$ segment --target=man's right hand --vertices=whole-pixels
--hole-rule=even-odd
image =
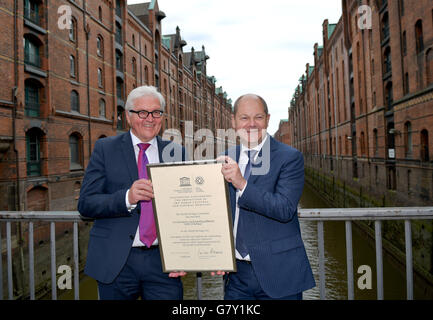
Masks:
[[[142,179],[138,180],[136,180],[131,187],[130,187],[128,196],[128,200],[131,205],[135,205],[136,204],[140,201],[148,201],[154,198],[153,187],[153,186],[150,180]]]

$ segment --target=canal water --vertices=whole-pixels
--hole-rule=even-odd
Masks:
[[[345,234],[345,222],[324,222],[326,295],[326,299],[333,300],[347,300],[347,280]],[[375,245],[353,224],[353,242],[354,292],[356,300],[377,299],[376,282]],[[303,221],[301,225],[301,232],[317,285],[316,287],[305,292],[303,296],[304,300],[315,300],[320,298],[319,289],[319,271],[317,229],[317,222]],[[384,254],[383,263],[384,287],[384,296],[385,300],[406,299],[406,286],[405,271],[389,262]],[[208,273],[202,273],[202,299],[209,300],[218,300],[223,298],[222,276],[212,276]],[[322,199],[318,197],[317,193],[306,184],[300,203],[300,208],[324,208],[329,207]],[[80,300],[97,299],[96,281],[88,277],[83,277],[80,283]],[[190,273],[183,278],[184,288],[184,300],[197,300],[196,279],[196,273]],[[363,275],[356,272],[361,265],[371,266],[372,289],[359,289],[357,285],[358,279]],[[414,299],[427,299],[420,288],[414,285]],[[64,293],[58,292],[60,299],[73,299],[73,290],[68,290]]]

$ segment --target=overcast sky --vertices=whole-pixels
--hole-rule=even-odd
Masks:
[[[322,24],[326,18],[331,23],[337,23],[342,14],[341,0],[271,0],[267,1],[245,0],[158,0],[159,7],[167,16],[162,21],[162,34],[174,34],[177,26],[179,26],[182,38],[187,42],[183,52],[190,52],[192,47],[199,52],[204,44],[207,55],[211,58],[207,62],[207,75],[217,77],[216,87],[222,86],[233,102],[241,95],[247,93],[255,93],[261,95],[267,102],[271,116],[268,131],[273,135],[278,128],[280,120],[288,118],[288,107],[299,79],[305,71],[306,63],[314,64],[313,51],[314,43],[323,44],[322,35]],[[150,0],[128,0],[128,4],[150,2]]]

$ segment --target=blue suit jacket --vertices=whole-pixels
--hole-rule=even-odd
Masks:
[[[315,286],[314,278],[301,236],[297,213],[297,206],[303,190],[304,178],[304,164],[302,154],[297,150],[279,142],[269,136],[264,144],[271,144],[263,147],[259,154],[260,158],[266,150],[270,150],[270,165],[268,173],[263,175],[255,175],[253,170],[242,196],[238,200],[239,214],[244,216],[245,229],[249,231],[246,237],[246,243],[255,273],[262,288],[270,297],[277,298],[302,292]],[[231,207],[233,220],[235,216],[236,200],[236,189],[229,183]],[[239,161],[240,146],[236,146],[236,161]],[[229,149],[228,154],[234,151]]]
[[[130,133],[127,132],[118,136],[109,137],[96,141],[94,149],[83,180],[78,205],[79,212],[83,216],[96,219],[90,232],[85,273],[95,279],[103,283],[111,283],[119,273],[126,262],[138,227],[140,212],[140,205],[129,213],[125,201],[126,192],[138,178],[138,170]],[[162,156],[163,150],[167,147],[171,149],[172,161],[181,161],[185,159],[184,149],[180,146],[157,137],[160,163],[164,160]]]

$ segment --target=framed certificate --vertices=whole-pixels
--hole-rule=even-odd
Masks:
[[[152,182],[154,193],[153,206],[163,269],[164,272],[181,271],[236,271],[232,221],[228,189],[227,185],[221,172],[222,164],[215,161],[192,162],[165,164],[151,164],[147,166],[148,175]]]

